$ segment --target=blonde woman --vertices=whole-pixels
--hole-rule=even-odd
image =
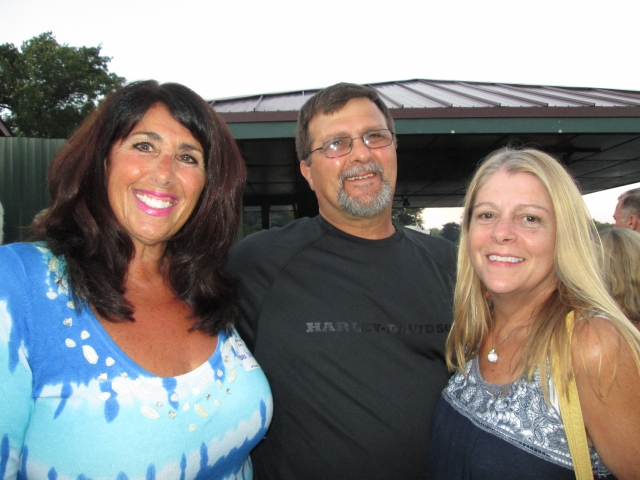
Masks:
[[[640,329],[640,233],[626,228],[617,228],[605,231],[601,235],[602,241],[605,252],[605,261],[604,265],[605,275],[605,281],[610,293],[618,303],[627,317]]]
[[[455,373],[438,404],[433,421],[427,479],[572,479],[576,477],[556,394],[568,391],[569,380],[575,375],[590,451],[592,468],[596,478],[640,479],[640,358],[640,335],[603,287],[598,236],[578,190],[568,173],[552,157],[535,150],[515,150],[506,148],[489,155],[474,175],[465,198],[455,294],[455,322],[447,343],[447,361]],[[560,380],[554,384],[550,379],[548,367],[559,367]],[[575,328],[567,327],[574,312]]]

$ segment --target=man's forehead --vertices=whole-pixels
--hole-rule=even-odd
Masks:
[[[337,134],[351,135],[353,128],[363,129],[372,128],[388,128],[386,124],[386,120],[383,113],[375,103],[366,97],[351,99],[340,108],[330,113],[318,112],[312,117],[309,123],[309,129],[311,134],[315,134],[319,136]]]
[[[373,112],[377,112],[382,116],[382,112],[378,106],[370,99],[366,97],[357,97],[349,100],[338,108],[330,111],[319,110],[315,116],[339,117],[347,114],[348,111],[355,109],[367,109]]]

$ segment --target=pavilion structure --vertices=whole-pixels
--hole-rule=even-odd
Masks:
[[[640,181],[640,92],[605,89],[522,85],[414,79],[371,84],[390,109],[395,121],[398,141],[398,178],[393,207],[451,207],[460,205],[469,179],[481,159],[494,150],[507,145],[536,147],[545,151],[564,163],[576,179],[584,194]],[[271,209],[292,208],[296,217],[317,215],[318,207],[314,195],[301,175],[295,150],[295,127],[299,108],[319,90],[267,94],[214,100],[209,103],[225,119],[239,144],[248,168],[248,181],[244,196],[244,207],[261,208],[264,216]]]

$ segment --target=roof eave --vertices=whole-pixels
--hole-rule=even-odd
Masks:
[[[471,108],[463,107],[435,108],[392,108],[390,111],[394,119],[483,118],[591,118],[616,117],[640,117],[640,107],[627,106],[629,107],[475,107]],[[293,122],[297,121],[299,111],[252,111],[250,112],[218,112],[227,123]]]

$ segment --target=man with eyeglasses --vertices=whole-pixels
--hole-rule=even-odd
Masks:
[[[452,320],[452,292],[455,263],[454,245],[443,239],[393,225],[392,204],[397,172],[396,143],[393,118],[375,90],[352,84],[338,84],[320,91],[300,109],[296,142],[301,172],[318,198],[320,216],[296,220],[283,228],[266,230],[247,237],[233,249],[226,271],[240,278],[239,302],[242,314],[237,327],[271,382],[275,414],[268,434],[252,455],[256,479],[424,479],[431,417],[436,402],[449,377],[444,360],[444,345]]]

